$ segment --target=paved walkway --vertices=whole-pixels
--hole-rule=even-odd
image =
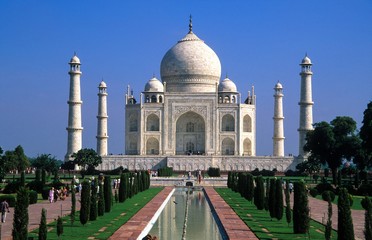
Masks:
[[[71,210],[71,197],[67,197],[64,201],[58,201],[54,203],[49,203],[48,200],[44,200],[40,203],[29,205],[28,209],[29,217],[29,221],[28,230],[31,231],[39,227],[41,216],[42,207],[47,210],[47,223],[57,220],[58,216],[64,215],[68,215]],[[13,218],[14,212],[14,208],[10,208],[10,213],[7,214],[6,222],[0,225],[1,229],[1,240],[12,240]],[[77,201],[76,202],[76,206],[77,212],[80,208],[80,205],[78,199],[80,199],[80,195],[78,193],[76,196]]]
[[[138,238],[141,233],[145,228],[159,208],[172,191],[174,187],[166,187],[158,194],[147,204],[138,212],[126,223],[119,228],[109,239],[112,240],[134,240]]]
[[[311,218],[321,223],[326,224],[328,216],[328,203],[325,201],[314,198],[309,196],[308,198],[309,200],[310,214]],[[364,239],[364,232],[363,234],[365,218],[364,220],[364,217],[365,211],[363,210],[352,210],[352,215],[354,230],[355,240]],[[337,204],[332,204],[332,208],[333,212],[332,217],[332,228],[336,230],[338,229],[338,211]],[[291,206],[293,206],[293,195],[292,193],[291,200]]]
[[[206,187],[204,188],[208,198],[212,204],[214,209],[224,228],[228,237],[228,239],[233,240],[238,240],[242,239],[251,240],[258,239],[254,233],[250,229],[240,218],[226,202],[222,198],[215,190],[213,187]]]

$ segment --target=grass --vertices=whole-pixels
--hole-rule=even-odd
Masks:
[[[364,209],[361,204],[362,199],[366,198],[362,196],[360,196],[352,195],[353,201],[353,206],[352,204],[351,209],[356,210],[364,210]],[[331,202],[337,205],[338,199],[338,195],[336,195],[334,200],[335,201]],[[321,195],[317,195],[316,198],[317,199],[323,200]],[[311,197],[310,195],[309,197]]]
[[[69,215],[63,218],[63,226],[64,232],[60,239],[71,239],[78,240],[82,239],[86,240],[90,237],[94,237],[94,239],[108,239],[112,234],[132,217],[164,188],[159,187],[157,188],[151,188],[138,194],[122,203],[114,203],[111,212],[103,214],[105,216],[98,217],[96,221],[89,221],[84,227],[79,220],[79,212],[76,213],[75,222],[72,226]],[[58,239],[56,231],[56,221],[48,224],[48,240]],[[37,240],[38,233],[38,229],[36,229],[29,234],[29,237],[33,237]]]
[[[286,221],[285,214],[285,209],[284,212],[283,218],[279,221],[275,219],[271,220],[269,212],[262,210],[257,210],[256,206],[252,203],[241,197],[239,193],[234,193],[231,189],[225,188],[216,188],[216,190],[220,195],[233,209],[239,216],[251,229],[256,235],[260,239],[291,239],[289,240],[298,239],[324,239],[324,225],[314,221],[310,221],[310,229],[309,234],[293,234],[293,226],[291,222],[288,226]],[[332,230],[332,239],[337,239],[337,232]]]

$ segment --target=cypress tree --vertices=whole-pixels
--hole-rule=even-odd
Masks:
[[[76,190],[74,186],[75,185],[72,185],[71,192],[71,211],[70,215],[71,225],[73,225],[75,220],[76,210],[76,192],[75,192]]]
[[[47,240],[47,232],[46,215],[46,209],[42,208],[41,214],[41,218],[39,226],[38,236],[38,240]]]
[[[133,196],[137,194],[138,192],[138,180],[137,175],[138,177],[138,173],[134,173],[133,176],[133,183],[132,188]]]
[[[81,224],[85,225],[87,222],[89,218],[90,214],[90,183],[86,181],[85,180],[82,184],[81,198],[80,219]]]
[[[308,232],[309,228],[309,223],[310,219],[309,214],[308,199],[307,194],[306,187],[303,181],[299,181],[301,182],[295,182],[294,185],[294,195],[293,216],[293,229],[295,234],[297,233],[301,233],[303,234]]]
[[[104,189],[102,181],[99,185],[98,207],[98,216],[103,216],[105,211],[105,207],[104,194]]]
[[[59,215],[57,221],[57,227],[56,225],[57,230],[57,234],[58,238],[58,240],[63,233],[63,222],[61,217]]]
[[[42,169],[42,175],[41,179],[43,187],[46,183],[46,170],[44,169]]]
[[[291,215],[290,200],[289,183],[287,180],[286,184],[285,193],[286,209],[286,220],[288,224],[288,227],[291,221]]]
[[[265,181],[266,186],[265,193],[264,204],[264,208],[267,212],[269,209],[269,199],[270,187],[270,183],[269,178],[266,178],[266,183]]]
[[[364,200],[365,216],[365,224],[364,235],[366,240],[372,240],[372,204],[370,199],[366,196]]]
[[[328,217],[327,222],[325,228],[325,238],[326,240],[330,240],[331,239],[332,229],[332,216],[333,212],[332,207],[332,202],[331,197],[329,191],[325,191],[324,193],[325,199],[328,203]]]
[[[41,170],[40,169],[36,169],[35,174],[35,181],[36,181],[40,182],[41,180]]]
[[[131,172],[129,175],[129,181],[128,192],[128,196],[130,199],[133,195],[133,186],[132,188],[133,184],[133,175]]]
[[[281,220],[283,216],[283,207],[284,209],[283,200],[283,196],[282,181],[279,179],[276,180],[276,184],[275,191],[276,191],[275,196],[276,199],[275,204],[275,217],[279,220]]]
[[[126,179],[125,175],[127,174],[123,173],[122,173],[120,177],[119,193],[119,202],[124,202],[125,200],[125,177]]]
[[[271,218],[275,218],[276,216],[275,210],[276,210],[276,191],[276,183],[275,179],[270,179],[270,184],[269,201],[268,200],[270,216]]]
[[[227,187],[231,189],[231,173],[233,172],[229,171],[228,171],[227,186]]]
[[[20,181],[20,185],[21,187],[25,187],[25,173],[23,170],[21,173]]]
[[[254,182],[253,175],[249,173],[248,173],[246,178],[247,180],[247,184],[248,186],[246,196],[247,196],[247,200],[251,202],[252,202],[254,194]]]
[[[104,196],[105,208],[105,212],[109,212],[111,211],[112,197],[112,191],[111,180],[110,176],[106,176],[104,180]]]
[[[249,186],[245,183],[247,182],[246,179],[247,175],[244,173],[240,172],[238,173],[237,184],[237,191],[240,193],[241,197],[247,198],[246,193],[246,188]]]
[[[90,211],[89,220],[92,221],[96,220],[97,218],[98,213],[97,204],[97,186],[98,182],[97,179],[93,179],[91,183],[91,194]]]
[[[265,192],[263,180],[262,176],[257,176],[255,180],[256,180],[256,186],[254,192],[254,203],[258,210],[263,210],[264,208],[264,204]]]
[[[354,233],[353,224],[351,216],[350,204],[348,191],[344,188],[340,188],[339,192],[338,203],[338,239],[347,240],[353,240],[354,238]]]
[[[13,226],[12,235],[14,240],[23,240],[28,238],[28,223],[29,217],[28,215],[29,197],[28,191],[23,187],[20,187],[19,191],[17,192],[16,205],[15,203],[14,213]]]

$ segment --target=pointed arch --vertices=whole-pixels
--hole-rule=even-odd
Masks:
[[[243,144],[243,155],[246,156],[251,156],[252,154],[252,144],[250,139],[249,138],[245,138],[247,139],[244,139]]]
[[[227,137],[223,139],[221,146],[221,154],[224,155],[234,155],[235,149],[235,144],[234,140],[228,137]]]
[[[158,155],[159,153],[159,142],[156,138],[152,137],[151,137],[147,140],[146,145],[146,154],[149,155]]]
[[[252,132],[252,122],[251,118],[248,114],[244,116],[243,121],[243,132]]]
[[[221,131],[235,131],[235,120],[233,116],[229,114],[227,114],[222,117]]]
[[[159,131],[159,118],[158,116],[154,114],[150,114],[147,118],[146,129],[148,131]]]

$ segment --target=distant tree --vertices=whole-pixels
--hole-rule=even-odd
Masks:
[[[359,169],[363,170],[367,167],[371,167],[372,165],[372,101],[370,102],[369,102],[366,109],[365,109],[361,128],[360,129],[359,135],[361,140],[361,149],[359,153],[359,157],[356,161],[357,164]]]
[[[90,211],[90,215],[89,220],[92,221],[96,220],[97,218],[98,213],[97,204],[97,189],[98,183],[97,179],[93,179],[91,183],[91,196]]]
[[[41,182],[41,170],[40,169],[36,169],[35,174],[35,181],[40,182]]]
[[[105,176],[104,183],[104,196],[105,208],[105,212],[111,212],[112,198],[112,189],[111,180],[110,176]]]
[[[281,220],[283,216],[283,210],[284,206],[283,201],[283,193],[282,182],[280,179],[276,179],[275,194],[276,199],[275,204],[275,217],[279,220]]]
[[[7,167],[5,163],[5,159],[3,159],[3,153],[4,153],[2,148],[0,146],[0,180],[2,180],[6,175],[8,171]]]
[[[317,160],[324,164],[327,163],[329,167],[332,171],[333,183],[336,184],[338,167],[341,166],[343,159],[351,160],[356,156],[361,142],[356,134],[356,123],[351,117],[337,117],[329,123],[326,122],[314,123],[314,130],[308,132],[306,138],[306,143],[304,147],[305,151],[310,153],[310,159]]]
[[[256,186],[254,190],[254,203],[258,210],[263,210],[264,208],[264,203],[265,193],[264,184],[262,176],[257,176],[255,180],[256,180]]]
[[[31,166],[36,168],[39,169],[44,169],[48,172],[53,173],[53,174],[58,171],[62,163],[62,161],[56,159],[56,157],[52,157],[51,154],[41,154],[31,161]]]
[[[269,202],[269,209],[271,219],[276,217],[275,209],[276,211],[276,200],[277,202],[276,195],[276,180],[274,179],[270,179],[270,186],[269,199],[268,204]]]
[[[42,208],[40,224],[39,223],[38,240],[47,240],[47,232],[46,215],[46,209]]]
[[[269,209],[269,201],[270,185],[270,181],[268,177],[266,180],[265,198],[264,199],[264,208],[267,212]]]
[[[24,240],[28,238],[28,222],[29,218],[28,214],[29,198],[29,194],[27,190],[23,187],[21,187],[17,193],[16,202],[14,211],[13,226],[12,234],[13,240]]]
[[[85,225],[87,222],[89,218],[90,212],[90,193],[91,187],[89,182],[85,181],[82,184],[81,199],[80,204],[81,202],[80,213],[80,220],[81,224]]]
[[[57,224],[57,228],[56,226],[57,230],[57,234],[59,240],[60,238],[60,237],[63,233],[63,222],[61,217],[59,216],[58,215]]]
[[[85,148],[80,150],[76,153],[73,153],[72,156],[74,159],[74,163],[82,167],[83,170],[87,170],[89,172],[93,171],[95,167],[102,163],[102,159],[101,156],[99,156],[95,150]]]
[[[340,188],[339,192],[338,203],[338,239],[341,240],[354,240],[354,233],[353,224],[351,216],[350,203],[350,199],[349,194],[346,188]]]
[[[295,234],[300,233],[304,234],[308,232],[309,228],[309,223],[310,219],[309,214],[308,199],[307,194],[306,187],[303,181],[299,181],[301,182],[295,182],[294,185],[294,195],[293,216],[293,229]]]
[[[122,173],[120,177],[119,193],[119,198],[119,202],[124,202],[125,200],[125,186],[126,188],[125,183],[126,173]]]
[[[23,149],[22,146],[18,145],[14,150],[15,151],[6,151],[4,156],[2,157],[3,163],[3,167],[6,172],[8,172],[12,170],[17,170],[20,172],[25,171],[30,165],[29,161],[25,154]]]
[[[102,181],[101,183],[99,183],[98,206],[98,216],[103,216],[105,211],[105,206],[104,193],[104,189]]]
[[[41,180],[43,187],[46,183],[46,178],[47,178],[46,174],[46,170],[44,169],[42,169],[42,173]]]
[[[75,165],[74,161],[71,161],[70,160],[63,162],[61,165],[61,169],[69,171],[75,170]]]
[[[285,193],[286,210],[286,220],[288,224],[288,226],[291,222],[291,214],[290,199],[289,182],[289,181],[286,182]]]
[[[310,155],[307,160],[300,163],[296,166],[296,169],[301,173],[307,173],[310,175],[314,173],[319,171],[321,168],[321,164],[320,160],[311,155]]]

